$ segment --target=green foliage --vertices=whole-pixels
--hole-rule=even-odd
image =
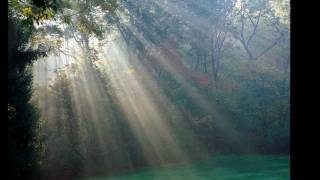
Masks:
[[[124,0],[120,3],[114,0],[72,1],[32,1],[28,4],[15,0],[10,0],[9,5],[8,80],[8,129],[10,168],[12,177],[28,177],[42,164],[45,170],[70,173],[75,175],[83,170],[83,162],[95,161],[90,165],[98,170],[100,166],[111,168],[143,167],[147,166],[137,140],[119,104],[118,98],[111,86],[107,75],[100,72],[94,62],[99,60],[97,51],[89,46],[91,36],[103,40],[112,26],[118,28],[129,48],[137,52],[141,62],[156,81],[160,89],[173,105],[163,108],[173,115],[168,120],[176,129],[188,127],[207,148],[211,152],[240,152],[242,142],[251,142],[258,152],[287,152],[289,147],[290,91],[290,82],[288,70],[289,58],[289,30],[285,24],[277,24],[284,36],[276,47],[268,53],[259,61],[248,61],[244,59],[245,52],[241,49],[236,37],[239,29],[222,29],[220,33],[227,34],[228,48],[221,60],[219,81],[212,81],[210,85],[202,86],[200,80],[192,77],[198,75],[211,76],[210,58],[212,53],[209,26],[215,30],[218,26],[220,13],[228,2],[231,6],[233,1],[213,1],[203,0],[196,6],[192,0],[183,1],[190,12],[208,21],[208,27],[194,27],[193,23],[172,14],[153,2]],[[32,94],[32,62],[38,58],[59,49],[62,43],[61,37],[72,38],[86,45],[86,65],[90,71],[86,75],[98,84],[96,89],[102,90],[93,109],[82,93],[76,103],[72,90],[74,86],[79,88],[83,87],[82,81],[70,82],[68,71],[57,72],[57,77],[49,90],[50,95],[45,104],[60,107],[42,115],[45,119],[56,120],[52,122],[44,122],[43,130],[48,130],[43,134],[39,133],[40,123],[37,110],[29,101]],[[175,74],[161,66],[161,63],[154,62],[147,56],[149,45],[160,46],[172,36],[176,37],[177,47],[169,49],[185,57],[179,65],[184,71],[182,79],[177,79]],[[213,107],[221,108],[221,114],[226,113],[230,118],[226,119],[244,138],[239,142],[228,136],[228,129],[222,129],[217,122],[219,115],[209,109]],[[279,23],[279,19],[273,16],[264,18],[259,34],[267,38],[272,37],[267,23]],[[248,13],[254,16],[263,7],[270,10],[269,4],[265,1],[250,3]],[[91,122],[93,116],[98,120],[108,117],[109,122],[98,122],[104,131],[99,134]],[[107,153],[98,148],[100,137],[107,139],[110,144]],[[265,40],[261,38],[252,40],[254,47],[263,49]],[[193,93],[200,94],[202,99],[209,102],[206,108],[199,104],[199,99],[193,97]],[[56,25],[45,24],[54,18],[68,28],[63,29]],[[128,21],[124,22],[116,15],[120,10],[125,15]],[[177,129],[178,136],[183,136],[188,133]],[[102,162],[102,159],[111,159],[107,162]],[[44,143],[51,151],[46,151]],[[34,23],[38,23],[39,27],[35,28]],[[115,154],[126,155],[113,157]],[[250,27],[244,30],[250,32]],[[109,137],[116,134],[114,139]]]
[[[30,177],[36,178],[36,174],[39,161],[40,163],[40,158],[39,154],[43,151],[40,144],[41,144],[38,134],[38,113],[34,106],[28,103],[32,93],[32,72],[30,67],[18,72],[12,72],[13,70],[9,68],[8,97],[8,101],[9,105],[8,112],[8,155],[10,164],[9,165],[10,171],[9,176],[13,178],[19,178],[23,177],[27,179],[32,178]]]
[[[15,0],[10,0],[12,1],[9,1],[9,13],[23,20],[30,22],[28,23],[35,22],[39,24],[46,20],[52,20],[55,15],[56,10],[57,10],[55,2],[51,2],[50,4],[44,1],[34,0],[36,1],[31,1],[31,3],[23,2]],[[41,3],[34,3],[36,2],[43,2]]]
[[[36,29],[34,26],[34,22],[39,23],[53,18],[54,12],[58,10],[58,6],[56,6],[59,1],[38,1],[36,0],[27,2],[23,1],[10,0],[9,5],[8,30],[8,146],[9,168],[10,169],[9,176],[12,179],[18,179],[22,178],[27,179],[36,179],[39,177],[37,173],[39,163],[41,162],[41,155],[44,150],[43,142],[40,141],[38,113],[35,107],[29,102],[32,94],[32,61],[47,54],[46,50],[28,48],[29,41],[32,39]]]

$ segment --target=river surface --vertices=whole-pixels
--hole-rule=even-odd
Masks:
[[[181,165],[175,165],[158,169],[146,169],[133,172],[122,175],[106,177],[98,177],[86,179],[87,180],[290,180],[290,157],[281,155],[229,155],[227,156],[219,156],[213,157],[197,162]]]

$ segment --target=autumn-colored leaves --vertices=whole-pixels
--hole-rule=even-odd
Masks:
[[[11,0],[10,2],[9,0],[9,9],[17,16],[22,19],[27,19],[36,22],[38,25],[46,20],[50,20],[54,18],[54,12],[51,8],[47,7],[38,7],[31,4],[27,4],[27,3],[15,0]]]

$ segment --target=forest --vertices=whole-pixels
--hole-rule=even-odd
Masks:
[[[77,0],[8,0],[8,137],[9,179],[66,180],[80,179],[131,180],[235,180],[290,179],[290,0]]]

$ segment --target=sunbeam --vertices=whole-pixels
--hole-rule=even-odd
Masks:
[[[244,0],[200,0],[196,2],[191,0],[111,0],[46,2],[42,6],[34,0],[27,1],[12,1],[9,6],[11,19],[9,49],[9,94],[8,111],[10,122],[11,152],[13,157],[20,153],[25,157],[14,160],[17,165],[15,176],[22,176],[23,172],[34,172],[41,179],[77,179],[81,178],[124,179],[167,179],[171,180],[194,179],[227,179],[231,178],[248,179],[289,178],[288,167],[290,116],[290,37],[289,0],[274,1],[260,0],[256,2]],[[14,143],[21,144],[22,149],[18,149]],[[18,138],[19,133],[28,140]],[[282,166],[281,172],[273,168]],[[27,167],[27,160],[33,165]],[[19,127],[20,121],[25,123]]]

